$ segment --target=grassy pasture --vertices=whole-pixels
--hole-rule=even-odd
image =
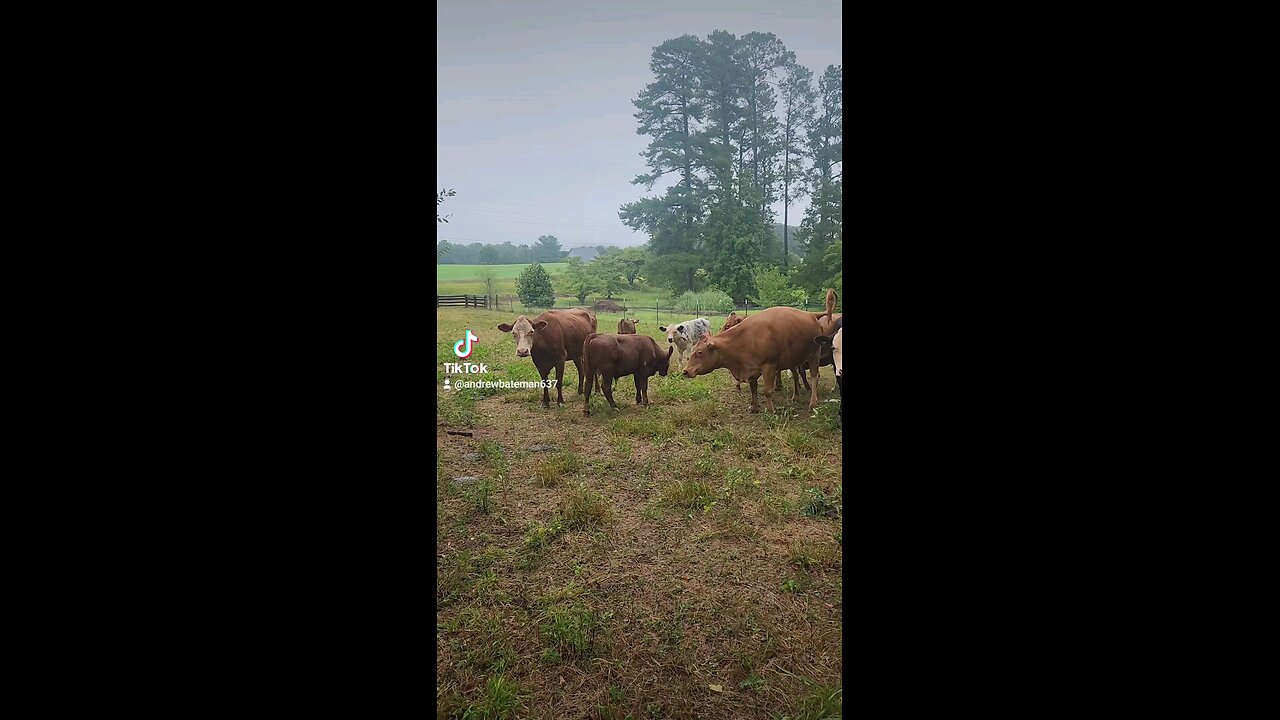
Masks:
[[[516,295],[515,282],[519,274],[528,265],[524,264],[492,265],[449,265],[437,264],[437,295],[457,295],[461,294],[484,295],[486,291],[484,281],[479,278],[480,268],[492,268],[496,273],[495,288],[499,296]],[[618,294],[626,299],[618,302],[629,307],[648,305],[651,312],[658,297],[665,294],[655,289],[645,287],[627,289]],[[556,278],[568,267],[568,263],[542,264],[550,276],[557,299],[556,305],[561,308],[577,306],[577,298],[564,292]],[[588,303],[594,302],[597,295],[593,293]],[[514,302],[517,309],[521,308],[518,300]],[[507,307],[504,300],[502,306]]]
[[[480,338],[468,362],[488,364],[490,373],[470,379],[540,379],[530,359],[516,357],[513,338],[496,330],[512,313],[460,308],[437,309],[437,717],[462,718],[783,718],[812,720],[840,717],[842,704],[842,481],[837,403],[824,403],[812,418],[805,389],[793,400],[789,372],[773,398],[779,413],[748,413],[749,387],[738,392],[725,369],[691,380],[673,374],[650,379],[650,408],[636,407],[631,379],[615,381],[616,411],[594,393],[591,417],[583,417],[575,367],[568,362],[564,376],[565,406],[542,409],[539,390],[443,390],[443,362],[456,362],[451,346],[468,328]],[[831,368],[821,369],[819,400],[836,398]],[[614,332],[621,313],[598,313],[600,332]],[[649,310],[638,329],[665,345]],[[470,430],[472,437],[446,435],[446,430]]]

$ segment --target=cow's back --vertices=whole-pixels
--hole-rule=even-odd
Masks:
[[[596,318],[586,311],[577,308],[566,310],[548,310],[534,318],[534,322],[544,321],[548,323],[547,327],[535,334],[535,342],[542,344],[544,349],[557,357],[564,357],[570,360],[580,360],[583,344],[588,335],[596,329]]]
[[[823,329],[814,314],[788,307],[773,307],[746,318],[732,329],[735,345],[741,344],[741,352],[748,353],[754,359],[774,364],[780,368],[794,368],[802,365],[817,353],[819,346],[812,341],[814,337],[823,333]],[[728,339],[729,333],[721,335]]]
[[[656,357],[659,351],[656,341],[648,335],[632,334],[597,334],[585,345],[591,372],[603,372],[614,377],[638,372],[642,365]]]

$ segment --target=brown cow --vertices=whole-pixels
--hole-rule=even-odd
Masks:
[[[722,332],[731,328],[742,322],[745,318],[737,316],[736,311],[734,311],[727,317],[721,331]]]
[[[621,376],[631,374],[635,383],[637,405],[649,406],[647,392],[648,378],[656,373],[666,377],[674,347],[669,347],[667,354],[662,354],[655,340],[648,335],[628,334],[592,334],[586,338],[582,352],[584,360],[582,371],[590,377],[603,376],[603,393],[612,408],[618,409],[612,394],[613,380]],[[592,385],[588,383],[585,396],[583,415],[590,415],[590,400]]]
[[[513,333],[516,341],[516,353],[518,357],[531,357],[544,383],[553,367],[556,373],[557,403],[563,404],[563,379],[565,360],[571,360],[578,371],[578,393],[582,395],[584,374],[581,364],[581,355],[585,338],[597,329],[597,319],[586,310],[576,308],[565,310],[547,310],[531,320],[521,314],[512,325],[504,323],[497,326],[500,331]],[[544,386],[542,407],[549,407],[549,388]]]
[[[641,322],[638,318],[633,320],[624,318],[618,322],[618,334],[637,334],[636,325]]]
[[[759,412],[757,381],[763,377],[765,404],[773,412],[772,394],[781,369],[808,367],[811,384],[810,409],[818,406],[817,386],[819,347],[812,339],[822,333],[817,318],[827,313],[811,313],[787,307],[768,308],[746,319],[736,327],[698,344],[683,371],[684,376],[691,378],[722,368],[728,369],[734,378],[748,381],[752,391],[751,412]]]

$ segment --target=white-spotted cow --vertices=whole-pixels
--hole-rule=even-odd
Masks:
[[[675,348],[676,360],[676,365],[672,372],[677,372],[684,364],[686,356],[699,341],[706,337],[711,335],[711,325],[708,319],[704,317],[693,319],[658,327],[660,330],[666,333],[668,343]]]

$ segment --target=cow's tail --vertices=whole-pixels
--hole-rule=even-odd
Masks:
[[[809,313],[816,318],[820,319],[825,317],[830,320],[834,311],[836,303],[836,294],[833,288],[829,288],[826,295],[825,304],[826,309],[820,313]]]
[[[589,347],[591,340],[599,335],[595,332],[591,332],[587,336],[583,344],[581,368],[581,372],[587,385],[591,385],[595,380],[595,374],[590,370],[589,353]],[[587,388],[588,392],[591,388]]]

